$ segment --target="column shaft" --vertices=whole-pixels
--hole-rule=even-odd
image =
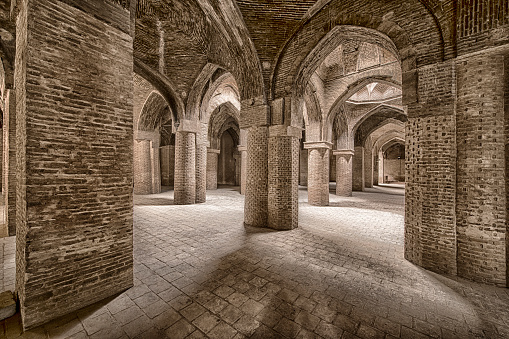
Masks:
[[[206,184],[207,190],[213,190],[217,189],[217,180],[218,162],[219,150],[213,149],[208,149],[207,154],[207,171]]]
[[[150,140],[134,140],[134,175],[135,173],[134,182],[134,194],[152,194],[152,170],[151,149]]]
[[[250,226],[263,227],[267,226],[268,210],[268,127],[264,126],[258,126],[249,128],[247,140],[247,145],[248,161],[245,197],[244,220],[245,224]]]
[[[208,174],[207,169],[207,158],[208,160],[207,147],[208,142],[207,138],[208,128],[207,124],[199,123],[199,129],[196,135],[196,203],[204,203],[206,200],[207,178]]]
[[[363,191],[364,187],[364,148],[359,146],[355,148],[353,159],[353,170],[352,187],[354,191]]]
[[[334,154],[336,157],[336,195],[341,196],[352,196],[352,165],[353,151],[335,151]]]
[[[174,203],[178,205],[193,204],[195,203],[196,195],[196,175],[195,171],[196,161],[195,157],[196,147],[196,133],[185,131],[177,131],[176,134],[175,157],[174,198]]]
[[[329,203],[329,187],[330,143],[310,143],[306,142],[304,147],[308,149],[308,200],[309,204],[319,206],[327,206]]]

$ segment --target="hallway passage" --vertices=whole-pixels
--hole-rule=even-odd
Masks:
[[[314,207],[307,204],[307,193],[302,186],[299,191],[300,209],[299,229],[279,232],[243,227],[243,198],[236,187],[224,188],[208,192],[207,203],[187,206],[173,205],[173,191],[144,196],[135,196],[134,221],[135,286],[126,292],[24,334],[26,338],[195,338],[411,338],[496,338],[509,337],[509,299],[508,290],[440,276],[415,266],[403,258],[404,189],[397,186],[385,186],[354,193],[352,198],[330,195],[330,207]],[[5,337],[14,338],[19,335],[19,317],[15,316],[2,323]]]

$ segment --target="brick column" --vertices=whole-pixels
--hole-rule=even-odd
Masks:
[[[170,173],[169,175],[170,168],[169,164],[170,160],[170,146],[161,146],[160,149],[161,172],[161,185],[164,186],[169,186],[170,184],[170,177],[169,179]]]
[[[301,136],[301,128],[282,126],[271,126],[269,129],[269,152],[268,163],[269,167],[268,174],[268,227],[280,230],[288,230],[298,227],[298,196],[299,162],[299,140]]]
[[[381,150],[379,150],[378,155],[378,184],[383,184],[384,182],[384,160],[383,151]]]
[[[370,148],[364,148],[364,187],[369,188],[373,187],[373,156],[372,149]]]
[[[308,176],[308,150],[306,149],[302,149],[304,150],[300,150],[300,157],[299,162],[300,164],[299,185],[306,186],[307,186]]]
[[[378,153],[373,153],[373,185],[378,185],[379,183],[379,161]]]
[[[317,206],[327,206],[329,203],[329,163],[330,149],[332,148],[332,144],[328,142],[323,141],[319,142],[304,142],[304,148],[308,150],[308,200],[309,204]]]
[[[198,123],[198,131],[196,135],[196,199],[195,203],[204,203],[206,199],[207,180],[208,172],[207,164],[208,154],[207,150],[208,146],[207,133],[208,135],[208,125],[203,123]]]
[[[456,64],[457,76],[458,96],[456,116],[457,156],[456,226],[457,234],[457,267],[458,275],[472,280],[506,286],[506,267],[507,263],[506,242],[507,231],[506,227],[507,209],[505,188],[505,157],[504,104],[505,86],[509,86],[504,77],[504,57],[490,52],[461,58]]]
[[[151,151],[152,173],[152,194],[160,193],[161,191],[161,170],[160,163],[159,144],[157,143],[152,143]]]
[[[240,194],[245,195],[246,186],[247,172],[248,163],[247,146],[247,139],[248,131],[244,129],[241,129],[240,132],[238,150],[240,154],[240,162],[241,160],[240,167],[241,165],[240,172]]]
[[[354,152],[350,150],[337,150],[332,152],[335,157],[336,155],[336,195],[341,196],[352,196],[352,161]]]
[[[4,154],[4,164],[3,175],[5,199],[5,203],[4,205],[7,230],[2,232],[4,236],[12,236],[16,234],[16,201],[17,197],[16,188],[16,94],[14,90],[7,90],[5,104],[4,118],[3,122],[4,146],[3,150]]]
[[[27,0],[19,8],[16,31],[15,83],[16,89],[17,206],[16,211],[16,291],[18,295],[23,329],[28,329],[82,308],[125,290],[133,285],[133,40],[130,34],[130,11],[111,2],[95,0],[79,1]],[[79,8],[66,3],[80,4]]]
[[[364,148],[359,146],[354,148],[353,163],[353,168],[352,175],[353,173],[352,182],[352,187],[353,191],[364,191]]]
[[[195,155],[196,149],[196,133],[192,131],[180,130],[176,132],[175,159],[174,199],[174,204],[179,205],[194,204],[196,197],[196,175],[195,171],[196,161]]]
[[[245,197],[244,219],[246,225],[261,227],[267,226],[268,210],[268,156],[268,127],[264,126],[257,126],[248,129],[247,146],[247,150],[248,160]]]
[[[217,180],[218,162],[218,158],[220,151],[221,150],[215,149],[210,149],[210,147],[207,151],[207,167],[206,186],[207,190],[213,190],[217,189]]]
[[[134,185],[134,194],[151,194],[153,189],[152,182],[152,167],[151,144],[150,140],[142,139],[144,140],[134,140]]]

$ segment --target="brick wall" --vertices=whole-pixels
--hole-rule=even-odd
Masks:
[[[306,186],[307,186],[308,178],[308,150],[306,149],[301,149],[300,151],[299,166],[300,170],[298,171],[300,172],[299,177],[299,185]]]
[[[3,127],[4,138],[5,142],[4,147],[4,156],[5,168],[3,169],[5,208],[5,214],[8,231],[8,235],[12,236],[16,234],[16,202],[17,198],[16,187],[16,109],[16,95],[15,90],[6,90],[6,108],[4,112]]]
[[[219,152],[221,151],[214,149],[208,149],[207,156],[207,171],[206,184],[207,190],[213,190],[217,189],[217,184],[218,164],[218,160]]]
[[[196,173],[196,203],[202,203],[206,201],[207,177],[207,146],[208,142],[207,135],[208,128],[207,124],[200,123],[199,127],[199,131],[196,135],[196,163],[195,167]]]
[[[456,210],[458,251],[457,255],[458,275],[473,280],[504,285],[506,281],[506,224],[505,157],[504,104],[504,55],[483,54],[459,59],[457,65],[458,98],[456,119],[457,129],[457,179]]]
[[[334,156],[336,157],[336,195],[341,196],[352,196],[352,185],[353,175],[352,171],[353,167],[353,153],[344,153],[334,152]]]
[[[115,27],[129,27],[129,12],[117,6],[114,18],[119,20],[118,25],[103,23],[101,15],[91,15],[58,1],[32,0],[28,6],[22,6],[17,22],[16,87],[18,124],[16,132],[17,146],[17,274],[16,283],[24,329],[29,328],[98,301],[133,286],[132,210],[132,150],[133,144],[132,107],[132,41],[131,36]]]

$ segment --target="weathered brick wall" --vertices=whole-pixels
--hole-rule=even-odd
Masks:
[[[165,145],[167,146],[163,146],[160,148],[161,174],[161,185],[164,186],[170,186],[170,174],[170,145]]]
[[[151,167],[151,174],[152,194],[156,194],[161,192],[161,176],[159,144],[157,143],[151,143],[150,153]]]
[[[261,227],[267,227],[268,215],[268,127],[263,126],[253,127],[248,129],[247,146],[247,168],[246,185],[244,215],[244,221],[246,225]]]
[[[24,328],[29,328],[75,310],[129,288],[133,283],[132,213],[132,150],[133,146],[132,105],[132,37],[115,27],[129,27],[129,12],[115,5],[117,25],[104,24],[100,15],[91,15],[58,1],[31,0],[24,2],[17,22],[16,87],[18,124],[16,132],[18,165],[17,177],[17,288]]]
[[[460,58],[457,62],[457,76],[458,96],[456,120],[457,128],[457,175],[456,214],[458,251],[457,255],[458,275],[473,280],[503,285],[506,283],[506,220],[507,216],[505,182],[504,80],[504,55],[484,54]]]
[[[354,153],[352,161],[352,189],[355,191],[363,191],[365,186],[364,181],[364,148],[360,146],[355,146]]]
[[[329,163],[330,149],[326,148],[308,148],[308,155],[308,203],[312,205],[321,206],[327,206],[329,203]]]
[[[506,54],[504,60],[504,82],[505,86],[504,91],[504,106],[505,110],[504,115],[505,146],[505,180],[506,202],[506,211],[508,210],[509,204],[509,140],[509,55]],[[509,285],[509,219],[506,214],[506,285]]]
[[[299,161],[299,149],[300,143],[298,138],[293,136],[275,135],[271,133],[268,142],[268,224],[270,228],[281,230],[288,230],[298,227],[298,193]]]
[[[174,192],[174,203],[178,205],[185,204],[194,204],[196,196],[196,176],[195,172],[196,160],[196,133],[185,131],[176,131],[175,159]]]
[[[332,156],[332,153],[330,153],[329,158],[329,182],[335,182],[336,180],[336,161],[335,157]]]
[[[372,148],[368,147],[364,147],[364,187],[368,188],[373,187],[373,159]]]

